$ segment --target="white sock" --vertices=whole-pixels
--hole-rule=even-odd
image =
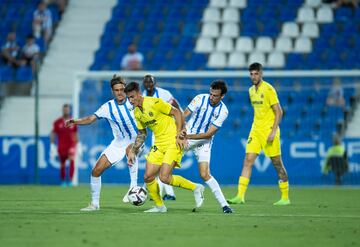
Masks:
[[[129,171],[131,183],[130,181],[130,188],[137,186],[138,174],[138,161],[136,160],[132,166],[129,166]]]
[[[160,195],[162,198],[164,189],[165,184],[162,182],[161,181],[159,177],[157,177],[159,188]]]
[[[164,184],[165,194],[172,196],[176,197],[175,196],[174,191],[173,189],[173,186],[166,184]]]
[[[218,183],[214,177],[211,177],[206,183],[210,188],[215,197],[219,203],[220,203],[221,207],[228,206],[228,203],[227,203],[225,198]]]
[[[91,176],[91,191],[92,201],[91,203],[96,206],[99,206],[100,195],[101,187],[101,176],[99,177],[95,177]]]

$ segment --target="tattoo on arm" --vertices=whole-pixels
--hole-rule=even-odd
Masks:
[[[146,129],[141,129],[143,130],[139,130],[139,131],[134,144],[132,148],[132,151],[136,154],[138,153],[140,148],[143,144],[145,141],[147,134],[147,133]]]

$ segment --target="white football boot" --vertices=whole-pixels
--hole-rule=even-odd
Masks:
[[[95,211],[100,210],[100,206],[99,205],[95,205],[91,203],[86,207],[79,210],[83,212]]]
[[[167,211],[167,209],[165,205],[161,206],[154,206],[153,208],[143,211],[146,213],[166,213]]]

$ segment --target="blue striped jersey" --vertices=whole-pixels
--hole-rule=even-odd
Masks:
[[[114,139],[122,140],[124,139],[131,140],[135,140],[137,133],[137,129],[135,119],[133,113],[133,107],[127,99],[123,104],[118,104],[116,99],[112,99],[102,105],[94,114],[98,119],[102,119],[102,118],[106,119],[109,123],[113,133]]]
[[[205,133],[209,129],[210,125],[214,125],[218,128],[220,128],[226,119],[228,115],[228,110],[225,104],[221,101],[215,106],[210,105],[210,94],[200,94],[195,97],[187,107],[192,114],[189,120],[186,125],[187,127],[187,132],[190,134],[194,134]]]

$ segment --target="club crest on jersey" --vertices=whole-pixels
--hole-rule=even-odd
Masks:
[[[264,98],[264,94],[261,94],[261,98]]]
[[[149,112],[149,116],[152,117],[153,117],[154,114],[151,112]]]

